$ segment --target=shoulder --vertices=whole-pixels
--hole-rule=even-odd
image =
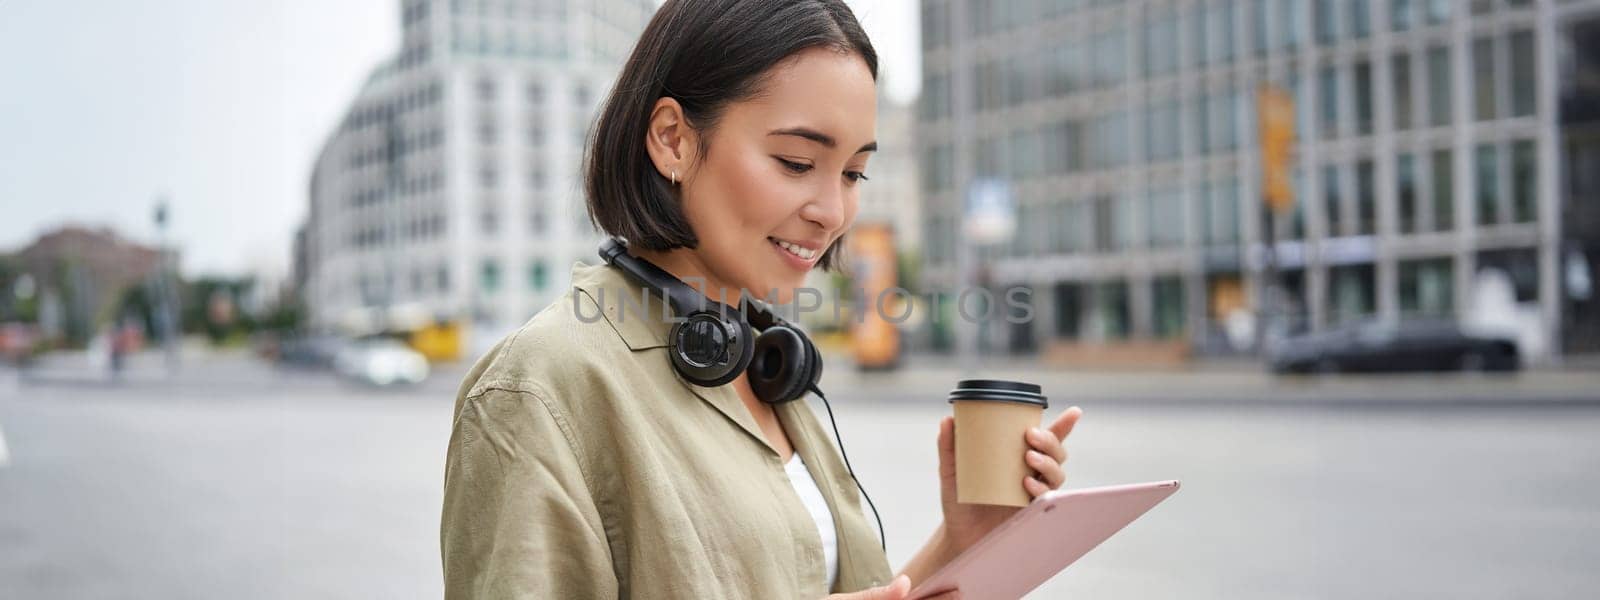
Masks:
[[[497,343],[479,361],[462,386],[463,396],[474,397],[495,390],[551,396],[563,396],[582,389],[596,371],[629,359],[629,348],[608,322],[598,316],[598,309],[592,298],[581,289],[569,289],[566,293]]]

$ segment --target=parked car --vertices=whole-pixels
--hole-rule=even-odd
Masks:
[[[1276,373],[1392,372],[1403,371],[1513,371],[1521,367],[1517,344],[1509,338],[1468,333],[1450,321],[1368,321],[1320,332],[1286,338],[1277,344],[1269,354],[1269,367]]]
[[[271,351],[280,365],[300,368],[323,369],[333,367],[336,357],[346,342],[339,337],[323,335],[293,335],[277,339]]]
[[[396,340],[385,338],[374,338],[353,342],[341,349],[334,360],[335,371],[340,375],[374,385],[385,386],[393,384],[417,384],[425,380],[429,373],[429,364],[424,356]]]

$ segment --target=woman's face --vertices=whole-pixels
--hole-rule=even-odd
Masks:
[[[727,290],[730,302],[740,289],[786,304],[825,251],[846,232],[857,214],[859,189],[871,152],[875,149],[876,85],[862,57],[819,47],[800,52],[772,68],[762,93],[749,100],[731,104],[707,141],[707,154],[693,156],[688,169],[678,168],[684,212],[699,241],[698,248],[677,250],[707,282],[709,295],[719,297],[718,288]]]

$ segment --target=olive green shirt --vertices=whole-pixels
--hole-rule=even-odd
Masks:
[[[781,404],[775,409],[788,438],[826,498],[838,537],[838,576],[832,590],[827,586],[821,535],[786,474],[783,464],[730,384],[708,389],[680,379],[668,362],[666,336],[671,323],[663,318],[658,294],[641,312],[639,287],[613,267],[577,264],[572,270],[573,289],[487,352],[465,377],[457,396],[446,466],[440,541],[447,598],[715,598],[812,599],[887,583],[892,576],[874,527],[869,525],[855,487],[826,431],[805,401]]]

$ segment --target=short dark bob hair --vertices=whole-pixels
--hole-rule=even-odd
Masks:
[[[645,147],[650,112],[660,97],[672,97],[682,106],[689,124],[701,133],[700,156],[709,149],[705,141],[730,103],[751,99],[761,92],[767,71],[785,58],[805,49],[823,47],[861,56],[876,82],[878,69],[877,54],[850,8],[841,0],[669,0],[659,8],[642,33],[603,106],[584,159],[584,184],[590,221],[604,233],[626,239],[634,247],[660,251],[695,246],[699,243],[683,212],[677,189],[655,169]],[[817,264],[825,270],[834,266],[837,242],[826,250]]]

